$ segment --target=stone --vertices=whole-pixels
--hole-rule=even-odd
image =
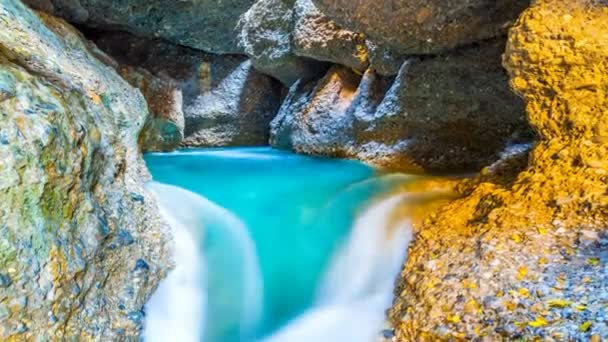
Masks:
[[[378,76],[373,69],[368,70],[362,78],[346,68],[333,67],[317,84],[300,82],[292,88],[272,125],[271,142],[273,146],[305,153],[352,157],[383,167],[413,171],[437,171],[478,170],[496,160],[508,144],[529,141],[530,130],[525,120],[522,100],[510,92],[506,73],[501,66],[501,54],[505,40],[498,40],[427,59],[410,58],[403,64],[396,78]]]
[[[344,28],[363,33],[373,41],[401,53],[410,54],[434,54],[487,39],[504,35],[508,27],[529,4],[530,0],[472,0],[458,1],[432,0],[387,0],[383,1],[371,0],[312,0],[320,10]]]
[[[364,35],[344,29],[340,27],[317,9],[311,0],[296,0],[294,8],[294,17],[295,25],[293,31],[293,49],[295,54],[304,57],[345,65],[361,73],[365,71],[369,65]]]
[[[238,45],[238,37],[237,24],[241,16],[254,4],[255,0],[230,0],[218,2],[214,0],[181,1],[153,0],[122,0],[118,1],[98,0],[24,0],[33,7],[64,18],[68,21],[92,27],[116,30],[120,29],[142,36],[151,38],[162,37],[175,43],[214,53],[242,53]]]
[[[405,340],[458,338],[494,340],[560,338],[586,341],[591,335],[608,336],[608,326],[604,320],[605,296],[608,291],[608,258],[599,240],[608,225],[608,185],[606,178],[608,155],[606,94],[602,89],[608,88],[608,13],[605,1],[585,0],[538,0],[522,14],[510,32],[504,60],[513,90],[525,100],[527,116],[539,135],[539,140],[533,147],[525,169],[507,182],[488,168],[478,177],[460,184],[462,198],[442,208],[417,229],[418,233],[395,291],[396,300],[390,314],[398,339]],[[451,313],[463,313],[469,300],[480,304],[478,311],[463,315],[459,321],[446,323]],[[595,243],[581,238],[583,234],[599,238]],[[436,266],[432,269],[424,268],[430,261]]]
[[[122,301],[128,310],[142,310],[146,301],[171,266],[169,228],[160,220],[154,199],[141,185],[149,178],[137,144],[138,136],[148,116],[148,109],[142,94],[122,79],[113,68],[101,62],[81,35],[64,21],[42,14],[36,14],[17,0],[0,1],[0,88],[3,94],[0,105],[0,184],[0,269],[9,279],[0,290],[2,298],[9,298],[1,307],[0,340],[98,339],[100,335],[108,339],[137,339],[143,325],[132,321],[113,304]],[[121,228],[133,236],[133,243],[123,248],[111,249],[108,245]],[[145,275],[132,275],[130,260],[140,259],[150,260],[150,272]],[[130,192],[144,195],[145,202],[131,201]],[[116,334],[119,327],[123,335]]]
[[[310,59],[297,56],[294,50],[292,42],[292,36],[294,28],[294,13],[293,4],[287,0],[259,0],[243,15],[239,24],[240,36],[239,42],[244,52],[250,57],[255,68],[261,72],[272,76],[279,80],[286,86],[290,86],[300,79],[309,80],[322,73],[327,69],[324,64]]]
[[[348,111],[358,87],[361,78],[343,66],[333,66],[319,82],[311,82],[307,83],[299,81],[292,86],[271,126],[271,145],[278,148],[311,154],[316,154],[345,157],[350,154],[349,149],[352,142],[352,116]]]
[[[113,32],[98,32],[91,35],[94,41],[105,51],[130,68],[145,69],[156,78],[164,79],[172,88],[160,86],[160,90],[178,88],[183,98],[179,104],[183,110],[185,118],[184,140],[180,140],[182,145],[192,147],[219,146],[267,145],[270,132],[270,122],[276,114],[280,104],[282,87],[278,82],[254,69],[250,60],[243,56],[231,55],[215,55],[179,46],[160,40],[146,40],[125,33]],[[177,108],[175,101],[169,102],[157,95],[155,101],[149,103],[169,114],[175,112],[167,109]],[[163,132],[175,126],[169,126],[171,115],[162,115],[163,120],[158,121]]]
[[[390,48],[384,45],[375,43],[369,40],[366,43],[368,54],[369,62],[374,71],[380,75],[387,76],[394,76],[398,74],[401,67],[408,58],[408,56],[397,52]]]
[[[494,161],[509,142],[525,139],[528,129],[521,100],[510,92],[507,74],[501,66],[501,55],[504,48],[504,40],[498,39],[484,44],[458,50],[432,58],[420,59],[409,59],[402,67],[394,83],[377,109],[367,117],[361,117],[359,121],[370,123],[360,134],[370,135],[376,141],[391,145],[401,143],[404,148],[396,157],[395,164],[409,164],[415,169],[434,171],[478,170]]]
[[[174,150],[180,146],[184,138],[185,121],[182,106],[183,102],[181,89],[171,79],[159,77],[153,75],[145,69],[127,66],[123,66],[119,68],[121,76],[133,86],[139,89],[145,97],[148,107],[149,115],[139,137],[139,144],[144,152],[157,151],[170,151]]]

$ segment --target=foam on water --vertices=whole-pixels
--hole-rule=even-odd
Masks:
[[[157,183],[150,183],[147,188],[156,195],[161,215],[171,225],[174,241],[174,256],[175,267],[161,283],[147,305],[147,317],[144,335],[146,341],[188,341],[214,340],[216,336],[235,334],[242,340],[254,335],[257,324],[261,318],[263,286],[254,243],[248,235],[246,227],[235,215],[201,196],[178,187]],[[214,281],[214,277],[225,277],[222,268],[213,268],[221,262],[217,259],[227,260],[231,258],[239,259],[231,262],[237,266],[225,270],[236,272],[234,287]],[[226,292],[233,304],[226,309],[226,305],[214,305],[214,299],[207,296],[209,289],[215,284]],[[209,315],[225,315],[233,319],[226,318],[224,326],[206,324]],[[218,235],[224,239],[224,243],[215,243],[213,248],[204,249],[206,237],[212,236],[216,241]],[[218,293],[220,289],[213,292]]]
[[[384,322],[385,312],[391,301],[394,282],[405,258],[407,247],[413,238],[410,222],[401,222],[392,227],[390,220],[391,214],[403,198],[402,194],[387,199],[373,205],[356,220],[349,239],[335,257],[321,285],[316,306],[276,333],[263,342],[332,342],[336,341],[363,342],[373,341],[381,329]]]
[[[373,342],[384,325],[385,311],[390,305],[395,278],[401,268],[411,237],[410,222],[392,222],[393,212],[406,196],[402,195],[373,200],[396,186],[412,180],[408,175],[378,175],[370,168],[357,162],[311,158],[263,148],[239,148],[190,151],[147,155],[146,160],[155,179],[172,185],[152,183],[148,187],[157,196],[161,214],[172,227],[175,243],[174,256],[176,267],[161,284],[147,306],[147,318],[144,335],[147,341],[262,342]]]

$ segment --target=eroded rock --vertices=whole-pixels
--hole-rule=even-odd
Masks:
[[[347,66],[361,73],[365,71],[369,64],[368,59],[364,36],[360,34],[342,28],[318,10],[310,0],[296,0],[294,8],[294,18],[295,24],[293,34],[293,44],[294,53],[300,56],[307,57],[317,60],[331,62]]]
[[[114,1],[102,0],[25,0],[33,7],[64,18],[68,21],[93,27],[108,29],[120,29],[150,38],[161,37],[176,43],[215,53],[238,53],[242,52],[238,45],[238,32],[236,28],[241,15],[247,11],[256,0],[229,0],[225,1],[205,0],[191,1],[143,0]]]
[[[157,78],[168,80],[168,85],[177,87],[183,95],[183,110],[185,118],[185,132],[182,144],[188,146],[223,146],[264,145],[268,143],[270,128],[270,122],[276,114],[281,100],[281,85],[271,78],[254,70],[250,60],[243,56],[231,55],[214,55],[179,46],[160,40],[144,40],[125,33],[104,33],[91,34],[98,45],[122,63],[148,70]],[[159,107],[159,109],[173,109],[173,102],[168,102],[161,98],[157,98],[150,104],[169,107]],[[164,131],[172,126],[162,125]],[[155,120],[160,124],[167,121]],[[170,90],[165,87],[159,90]]]
[[[396,293],[398,298],[391,312],[398,337],[405,340],[467,339],[484,338],[489,340],[514,339],[600,340],[608,337],[605,308],[608,274],[605,239],[608,222],[608,184],[606,180],[608,153],[606,102],[605,90],[608,86],[608,14],[606,2],[590,0],[541,0],[524,12],[510,33],[504,63],[509,72],[513,89],[525,99],[528,117],[542,138],[531,152],[528,168],[511,182],[496,181],[491,169],[463,188],[465,197],[451,204],[432,217],[421,227],[415,244],[411,249]]]
[[[251,59],[257,70],[274,77],[289,87],[299,79],[309,80],[322,73],[325,68],[323,64],[310,59],[297,56],[292,46],[292,36],[294,28],[293,2],[286,0],[258,0],[242,17],[239,25],[240,35],[240,44],[244,51]]]
[[[511,22],[529,5],[530,0],[475,0],[455,1],[435,0],[387,0],[383,1],[371,0],[354,1],[350,0],[312,0],[320,10],[345,28],[363,33],[377,43],[386,45],[398,52],[410,54],[424,54],[440,52],[487,39],[503,35]]]
[[[504,40],[498,40],[432,58],[406,60],[396,78],[381,77],[370,69],[362,79],[350,71],[334,67],[318,84],[299,84],[291,89],[273,125],[272,145],[306,153],[336,155],[353,157],[385,167],[419,171],[468,170],[479,169],[495,161],[508,142],[527,139],[528,128],[523,113],[523,103],[509,90],[507,76],[500,64]]]
[[[124,81],[115,71],[98,60],[78,32],[63,21],[44,15],[37,15],[17,0],[0,1],[0,90],[0,168],[0,340],[97,339],[101,336],[111,340],[136,339],[142,327],[143,309],[146,300],[170,266],[168,230],[158,217],[155,202],[141,185],[149,177],[138,150],[137,139],[148,114],[147,106],[141,93]],[[144,269],[137,267],[141,262],[149,266]]]

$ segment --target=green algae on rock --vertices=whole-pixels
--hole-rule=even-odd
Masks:
[[[405,267],[396,293],[397,299],[390,315],[399,338],[405,340],[430,340],[455,338],[577,340],[608,338],[606,319],[608,260],[606,255],[608,215],[608,142],[605,138],[607,123],[605,91],[608,87],[608,8],[605,2],[590,0],[540,0],[524,12],[510,33],[504,63],[509,72],[513,89],[524,98],[529,119],[541,137],[530,156],[528,168],[511,182],[493,182],[491,172],[483,176],[474,187],[468,187],[467,196],[430,217],[420,230]]]
[[[144,98],[112,69],[96,59],[79,33],[63,21],[42,14],[37,15],[17,0],[0,1],[0,340],[57,339],[115,339],[136,338],[142,325],[143,306],[151,292],[170,266],[167,228],[156,214],[156,205],[140,184],[149,177],[138,152],[137,139],[148,113]]]

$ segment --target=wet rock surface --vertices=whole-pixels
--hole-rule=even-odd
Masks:
[[[396,292],[397,299],[390,315],[399,339],[406,340],[465,339],[481,338],[488,339],[599,340],[608,338],[608,327],[606,323],[607,283],[606,227],[608,222],[606,171],[608,167],[605,111],[608,59],[606,48],[608,27],[606,4],[600,1],[584,0],[569,1],[543,0],[524,12],[510,33],[504,63],[509,72],[513,89],[525,99],[528,117],[542,138],[531,153],[528,168],[509,182],[498,181],[490,169],[477,180],[462,187],[464,198],[451,204],[428,219],[420,228],[417,240],[412,248]]]
[[[136,339],[143,324],[143,306],[154,288],[170,267],[168,228],[160,221],[154,200],[141,185],[149,177],[138,152],[137,138],[149,114],[142,94],[127,83],[110,67],[98,60],[88,44],[76,30],[61,20],[33,12],[16,0],[0,1],[0,164],[0,340],[97,339],[101,337],[114,340]]]
[[[501,1],[483,0],[450,1],[440,0],[389,0],[385,1],[367,0],[354,1],[348,0],[312,0],[320,10],[343,27],[364,34],[376,42],[402,53],[413,54],[423,54],[436,53],[503,35],[512,21],[529,5],[530,0],[505,0]]]

